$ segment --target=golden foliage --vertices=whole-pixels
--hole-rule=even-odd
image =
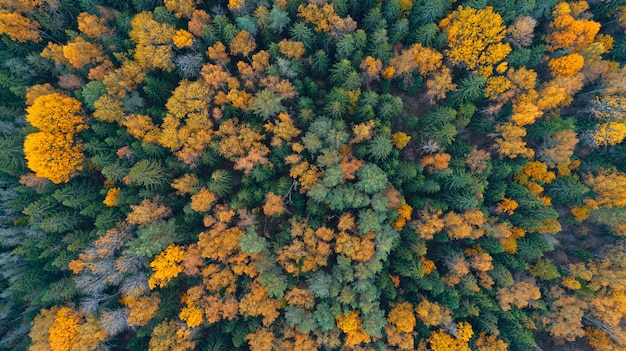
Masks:
[[[416,307],[416,314],[419,319],[428,327],[440,325],[446,325],[452,321],[452,311],[436,302],[432,303],[425,299],[423,299]]]
[[[489,6],[481,10],[477,10],[471,7],[459,6],[457,10],[450,14],[439,23],[440,28],[448,32],[448,48],[445,52],[454,65],[465,64],[469,70],[487,77],[493,74],[493,65],[503,60],[511,50],[510,45],[502,43],[506,33],[506,28],[500,15]]]
[[[103,202],[107,207],[112,207],[116,206],[116,199],[119,194],[122,190],[118,187],[113,187],[115,188],[110,188],[107,192],[106,196]]]
[[[244,30],[240,30],[237,34],[230,42],[230,51],[231,55],[243,54],[243,56],[247,56],[256,49],[256,43],[254,39],[250,34],[250,33]]]
[[[347,334],[345,342],[346,346],[352,346],[357,345],[361,343],[369,343],[371,339],[369,335],[363,332],[362,324],[362,320],[359,316],[359,312],[352,310],[347,314],[342,314],[336,318],[337,327]]]
[[[424,156],[420,161],[421,166],[425,169],[431,172],[439,170],[443,170],[448,168],[451,157],[448,153],[438,153],[437,154]]]
[[[443,214],[441,210],[434,211],[431,207],[426,207],[419,212],[417,220],[411,222],[415,227],[415,232],[423,239],[428,240],[432,240],[434,235],[435,234],[442,231],[444,227],[444,220],[439,217]]]
[[[270,216],[279,215],[285,212],[282,201],[282,196],[272,193],[274,192],[270,192],[266,194],[266,201],[263,207],[263,212],[266,216]]]
[[[170,42],[176,31],[175,27],[170,24],[157,22],[153,17],[152,12],[148,12],[144,11],[135,15],[131,21],[131,30],[128,35],[136,44],[134,56],[137,63],[142,67],[148,69],[160,69],[165,71],[169,71],[173,68],[172,59],[172,48]]]
[[[596,208],[600,207],[604,208],[621,207],[626,206],[626,174],[618,171],[606,169],[601,169],[596,176],[589,174],[584,179],[586,184],[590,186],[596,195],[593,204]]]
[[[193,44],[193,37],[192,33],[183,29],[178,29],[180,30],[177,30],[172,38],[174,45],[178,48],[182,48],[190,46]]]
[[[553,51],[560,49],[579,48],[592,43],[601,26],[600,23],[585,19],[575,19],[576,15],[572,13],[572,9],[569,3],[565,2],[560,2],[554,7],[553,12],[554,20],[549,24],[552,31],[545,39],[549,46],[548,50]]]
[[[24,151],[28,166],[37,176],[48,179],[55,183],[68,182],[76,170],[80,170],[83,159],[82,148],[82,142],[74,140],[74,134],[88,127],[83,123],[83,118],[78,114],[81,109],[81,103],[75,99],[59,93],[52,93],[40,96],[34,101],[33,105],[27,108],[26,120],[35,127],[41,130],[40,132],[28,134],[24,142]]]
[[[187,351],[195,348],[195,342],[192,341],[192,331],[185,326],[170,320],[165,320],[155,327],[152,332],[149,344],[148,351]]]
[[[183,248],[175,244],[170,244],[164,251],[158,254],[150,264],[150,266],[154,272],[149,278],[148,283],[151,289],[158,287],[162,288],[173,278],[177,277],[184,269],[182,263],[185,252]]]
[[[246,338],[248,341],[251,351],[270,351],[275,350],[274,345],[275,341],[275,337],[272,331],[267,328],[258,328],[255,332],[247,335]]]
[[[593,141],[596,146],[613,146],[618,144],[622,142],[626,136],[626,124],[618,122],[609,122],[607,123],[602,123],[598,125],[596,130],[593,135]]]
[[[537,24],[537,20],[532,17],[528,16],[518,16],[515,20],[511,26],[507,30],[508,38],[511,43],[517,48],[530,46],[532,43],[534,35],[534,29]]]
[[[411,136],[410,136],[403,132],[397,132],[393,134],[392,135],[392,141],[395,146],[398,150],[401,150],[405,148],[408,143],[411,139]]]
[[[359,236],[354,236],[342,231],[339,234],[336,239],[335,250],[336,253],[345,255],[351,259],[356,261],[365,262],[369,261],[375,253],[375,243],[374,245],[375,234],[372,232]]]
[[[157,294],[152,294],[148,296],[136,296],[130,295],[122,297],[121,302],[128,307],[128,315],[127,322],[129,326],[145,326],[157,313],[161,301]]]
[[[473,331],[470,324],[466,322],[461,322],[456,324],[456,338],[450,335],[440,329],[432,333],[428,340],[432,351],[472,351],[468,344],[468,342],[473,334]]]
[[[205,187],[203,186],[198,192],[191,197],[191,206],[190,204],[191,209],[197,212],[205,212],[210,210],[212,203],[216,201],[216,196]]]
[[[281,54],[282,54],[289,58],[293,58],[299,60],[305,52],[305,48],[303,43],[298,41],[294,41],[283,39],[278,43]]]
[[[74,39],[63,46],[63,54],[65,58],[74,68],[79,69],[89,64],[93,64],[104,61],[104,57],[100,46],[89,42],[79,36]]]
[[[49,331],[49,342],[51,351],[70,351],[79,339],[79,334],[78,327],[81,319],[78,313],[68,307],[61,307],[56,314],[54,321],[51,325]]]
[[[164,3],[168,11],[173,12],[177,18],[185,17],[186,18],[190,18],[195,10],[195,6],[201,1],[197,0],[164,0]]]
[[[290,232],[292,240],[291,244],[285,245],[278,250],[278,263],[289,273],[296,276],[302,272],[315,271],[320,267],[326,266],[328,258],[332,252],[331,247],[329,242],[334,238],[334,232],[321,228],[316,231],[309,227],[306,221],[299,222],[292,218],[289,222],[291,226]]]
[[[250,284],[250,291],[240,300],[239,307],[239,312],[244,316],[263,316],[262,324],[266,327],[271,325],[276,318],[280,315],[278,309],[281,305],[280,301],[273,299],[269,299],[269,295],[265,287],[257,282],[255,281]]]
[[[527,134],[526,130],[522,127],[514,125],[511,123],[506,123],[503,125],[496,126],[496,131],[500,132],[501,137],[496,139],[496,146],[501,157],[515,158],[519,156],[530,158],[534,157],[534,151],[526,147],[526,143],[521,139]]]
[[[553,76],[562,75],[567,76],[571,76],[579,72],[583,68],[585,61],[584,57],[577,53],[572,53],[567,55],[556,58],[549,61],[548,65],[551,71]]]
[[[32,344],[28,350],[31,351],[52,351],[49,344],[50,328],[55,321],[55,317],[58,311],[58,307],[55,306],[49,309],[41,309],[38,315],[35,317],[29,334]]]
[[[192,192],[194,188],[198,185],[199,182],[197,176],[194,174],[186,174],[181,177],[174,180],[171,185],[173,188],[177,190],[177,194],[187,194]]]
[[[413,305],[408,302],[404,302],[394,306],[388,314],[387,321],[392,324],[400,331],[406,333],[412,332],[416,324],[416,320],[415,315],[413,312]]]
[[[498,203],[498,205],[495,211],[506,213],[511,216],[517,208],[518,207],[518,203],[514,199],[504,198]]]
[[[41,25],[36,21],[19,13],[10,11],[3,8],[0,11],[0,34],[7,34],[12,40],[22,42],[30,41],[37,42],[41,41],[40,31]]]
[[[103,37],[111,35],[111,31],[106,27],[106,19],[90,14],[86,12],[81,12],[77,18],[78,29],[89,38],[94,39],[102,39]]]

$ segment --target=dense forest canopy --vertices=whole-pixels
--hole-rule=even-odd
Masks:
[[[62,351],[119,350],[251,350],[401,350],[440,351],[621,350],[626,346],[626,0],[457,0],[0,0],[0,350]]]

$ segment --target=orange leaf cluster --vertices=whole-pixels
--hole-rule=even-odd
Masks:
[[[171,215],[171,209],[164,205],[159,205],[159,199],[155,198],[154,200],[145,199],[138,205],[132,205],[130,206],[132,210],[127,216],[127,222],[131,224],[136,224],[144,228],[153,222]]]
[[[271,192],[266,194],[266,202],[263,207],[263,211],[266,216],[270,216],[279,215],[285,212],[283,205],[281,196]]]
[[[326,266],[328,258],[332,252],[330,242],[334,237],[334,231],[324,227],[314,230],[308,226],[306,221],[299,222],[295,219],[291,219],[289,222],[291,226],[290,232],[292,240],[291,244],[283,246],[278,252],[278,263],[289,273],[296,276],[301,272],[315,271],[320,267]]]

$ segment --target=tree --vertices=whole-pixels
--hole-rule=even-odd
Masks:
[[[40,42],[41,40],[40,30],[41,26],[38,22],[19,13],[15,12],[11,12],[3,8],[0,12],[0,34],[8,34],[12,40],[16,40],[20,42],[32,41],[35,42]]]
[[[148,283],[151,289],[158,287],[162,288],[173,278],[177,277],[182,272],[184,268],[181,264],[185,253],[181,247],[175,244],[170,244],[164,251],[157,255],[150,265],[154,272],[150,277]]]
[[[537,25],[537,20],[532,17],[528,16],[518,16],[515,20],[511,26],[507,29],[507,33],[509,36],[509,40],[516,48],[520,48],[527,47],[531,45],[533,41],[534,33],[535,26]]]
[[[572,8],[568,2],[559,2],[553,9],[554,20],[550,24],[551,31],[545,39],[549,46],[548,51],[554,51],[560,49],[566,49],[570,48],[579,49],[592,43],[601,26],[600,23],[586,19],[576,19],[575,17],[581,14],[573,14]],[[580,3],[587,4],[584,1]]]
[[[87,127],[83,122],[83,118],[79,114],[81,107],[80,102],[70,97],[57,93],[39,96],[31,106],[27,108],[26,120],[41,131],[28,135],[24,141],[24,151],[28,166],[37,176],[49,179],[55,183],[67,182],[75,175],[75,171],[80,170],[83,159],[82,143],[74,139],[74,135]]]
[[[271,216],[278,215],[282,214],[285,210],[282,203],[282,197],[271,192],[266,194],[266,202],[263,207],[263,211],[266,216]]]
[[[493,73],[493,65],[501,61],[510,53],[511,49],[509,44],[502,43],[506,33],[506,28],[500,15],[489,6],[482,10],[478,10],[468,7],[459,6],[456,11],[450,14],[439,23],[440,28],[448,32],[448,48],[445,52],[455,65],[464,64],[470,70],[489,78]]]

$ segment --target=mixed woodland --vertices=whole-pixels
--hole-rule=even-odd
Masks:
[[[60,351],[123,350],[141,351],[404,350],[435,351],[626,350],[626,0],[0,0],[0,350]]]

